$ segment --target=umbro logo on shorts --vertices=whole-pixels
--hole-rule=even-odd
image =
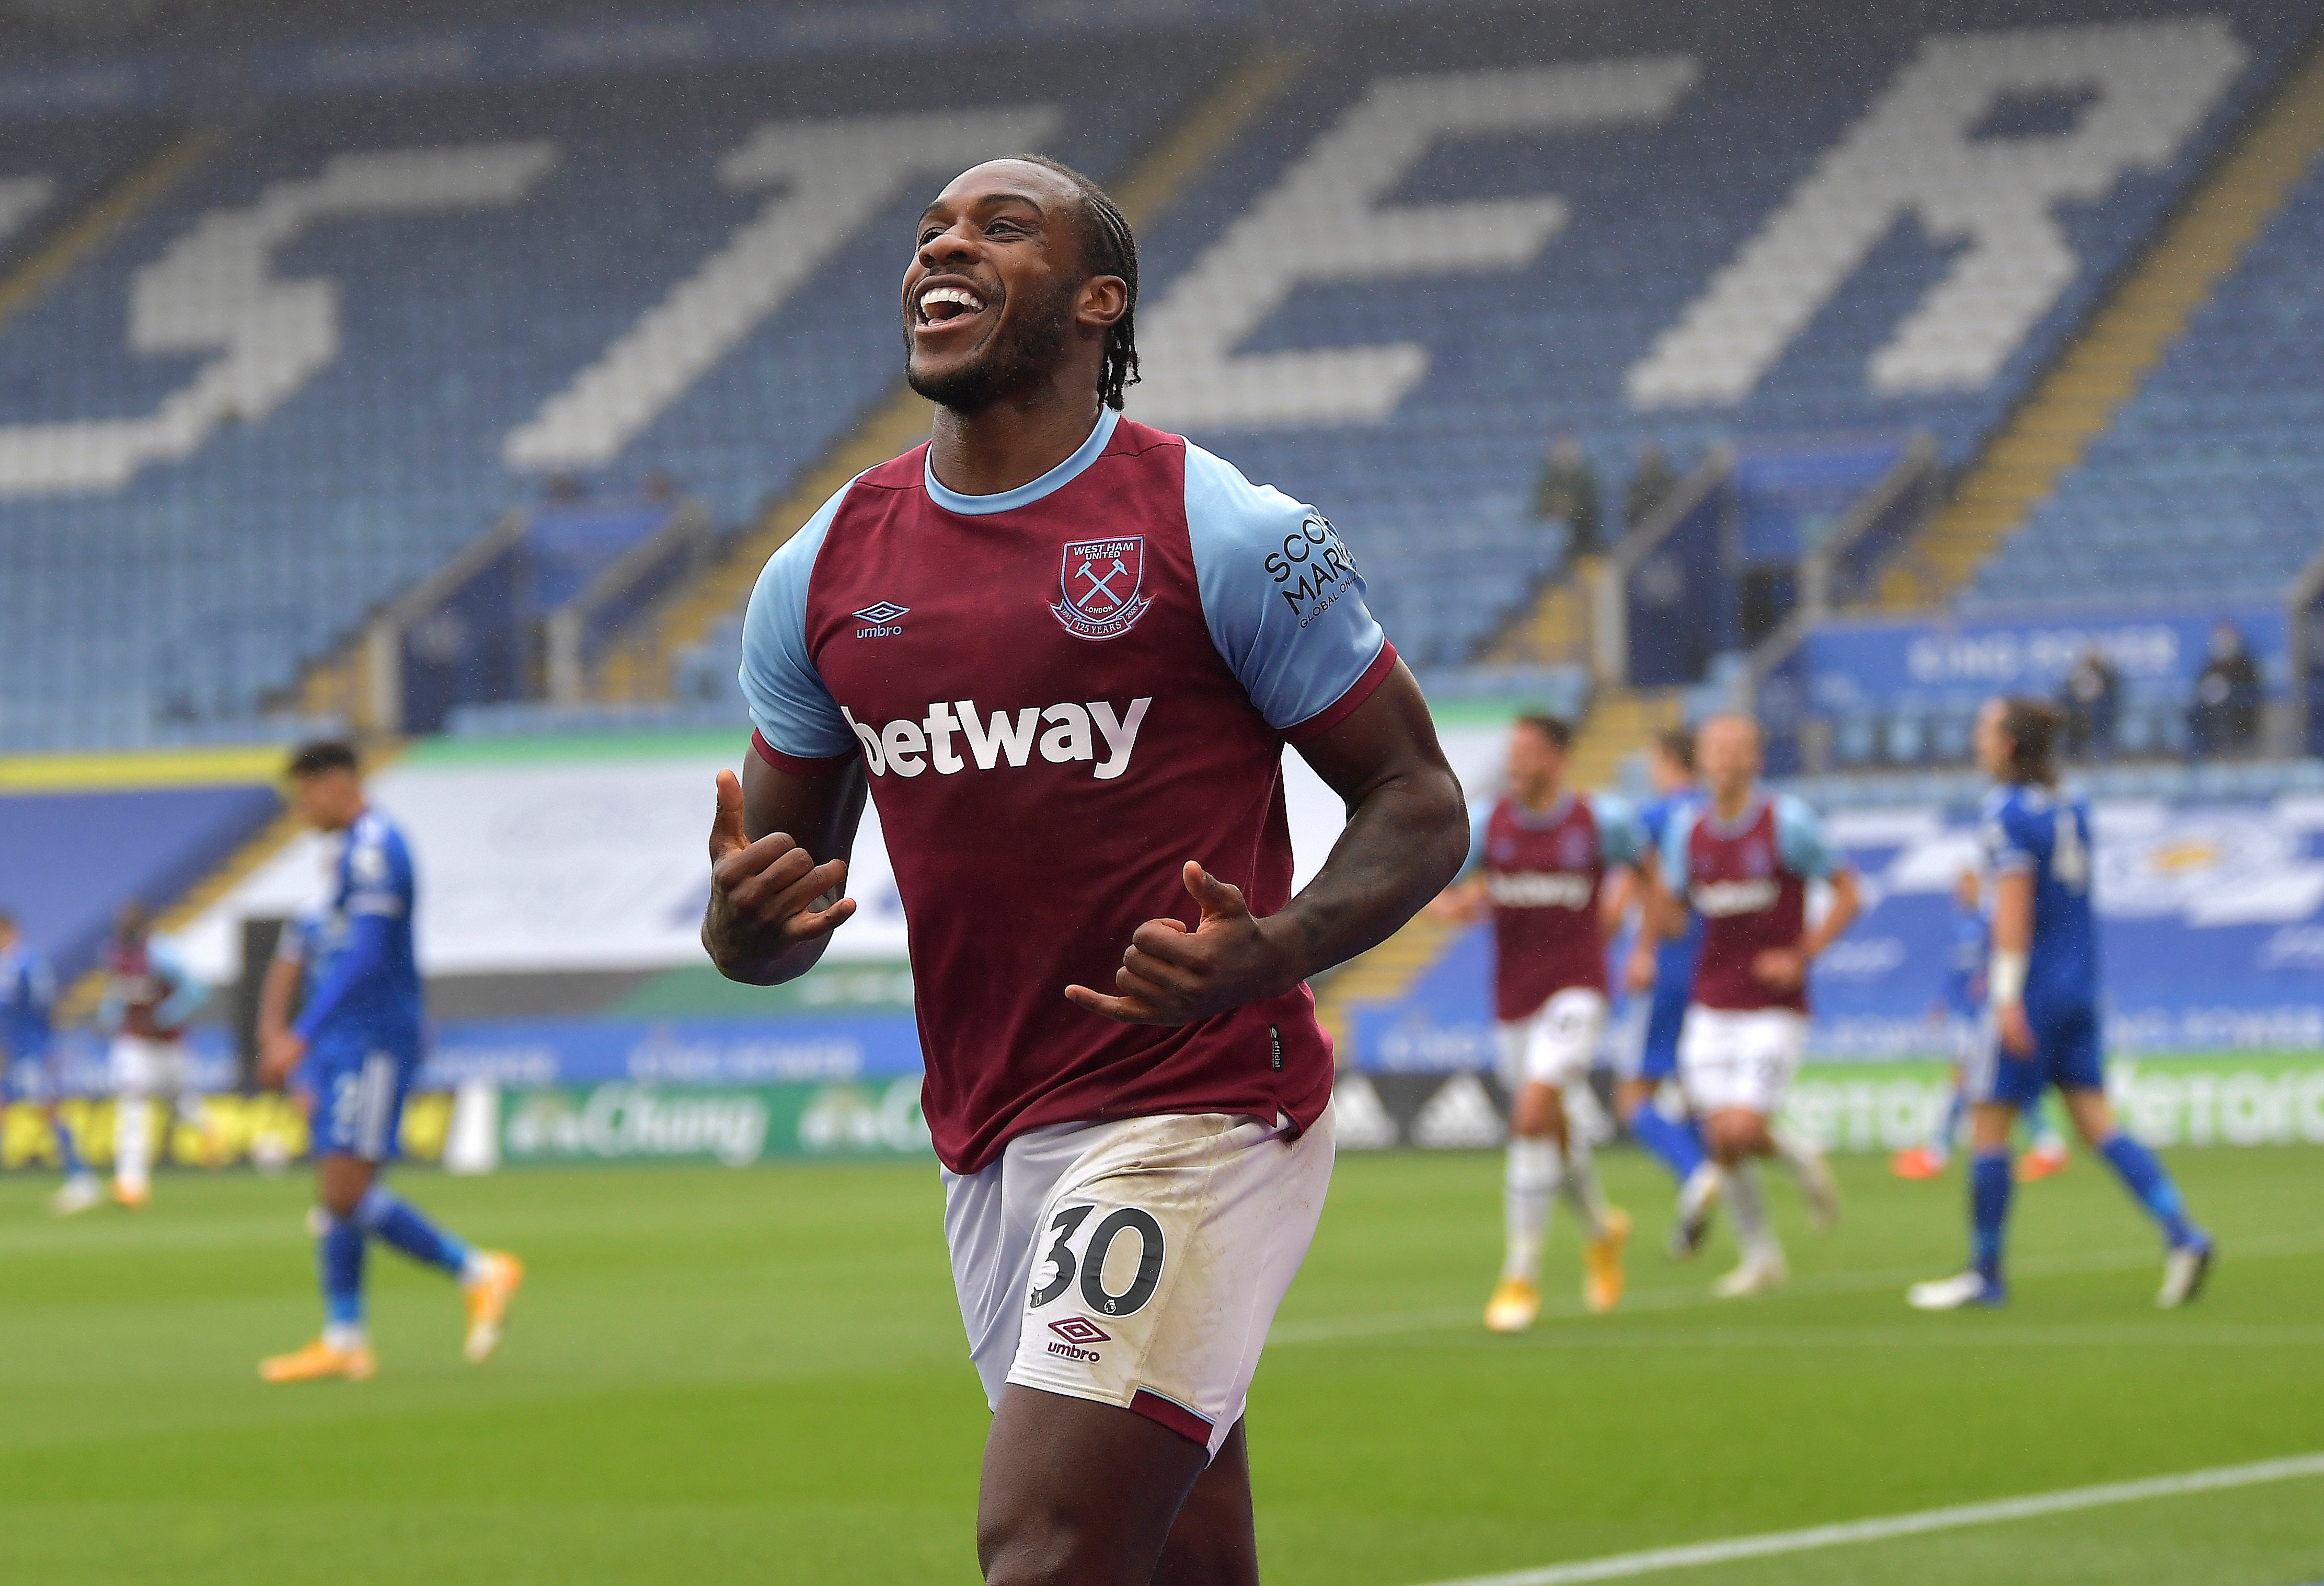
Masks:
[[[858,630],[856,638],[899,635],[901,631],[898,619],[908,613],[909,608],[890,601],[882,600],[853,613],[856,618],[870,625]]]
[[[1048,1323],[1049,1328],[1063,1342],[1051,1342],[1047,1348],[1050,1355],[1083,1361],[1096,1361],[1100,1357],[1093,1350],[1085,1346],[1111,1341],[1111,1335],[1087,1317],[1073,1316]]]

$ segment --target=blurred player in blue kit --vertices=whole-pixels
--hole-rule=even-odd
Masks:
[[[1973,1156],[1971,1176],[1972,1265],[1956,1276],[1912,1286],[1907,1302],[1921,1310],[2004,1304],[2003,1248],[2013,1185],[2008,1145],[2016,1117],[2054,1085],[2083,1139],[2109,1165],[2161,1229],[2167,1245],[2157,1305],[2172,1309],[2198,1296],[2214,1257],[2212,1240],[2187,1217],[2178,1188],[2154,1155],[2118,1129],[2106,1101],[2100,1042],[2098,944],[2091,899],[2091,820],[2087,802],[2058,792],[2053,754],[2060,718],[2054,708],[2034,700],[1995,698],[1980,712],[1975,739],[1979,765],[1999,783],[1984,803],[1984,841],[1996,890],[1987,993],[1997,1039],[1982,1047],[1968,1067]]]
[[[1679,1040],[1691,995],[1702,937],[1702,920],[1689,911],[1682,930],[1657,943],[1643,935],[1628,967],[1627,984],[1635,994],[1651,991],[1640,1041],[1621,1043],[1622,1065],[1616,1092],[1616,1111],[1633,1139],[1665,1166],[1681,1188],[1672,1231],[1669,1249],[1674,1257],[1691,1257],[1701,1248],[1721,1178],[1706,1156],[1693,1118],[1670,1119],[1661,1111],[1657,1097],[1677,1074]],[[1702,802],[1695,775],[1693,735],[1682,728],[1658,733],[1649,753],[1649,772],[1657,796],[1637,813],[1646,841],[1641,862],[1651,872],[1673,820]]]
[[[1986,1029],[1987,976],[1991,950],[1991,928],[1983,908],[1981,879],[1976,868],[1963,867],[1952,890],[1955,907],[1944,984],[1932,1017],[1942,1023],[1954,1047],[1950,1093],[1936,1130],[1926,1143],[1899,1151],[1892,1161],[1892,1172],[1907,1180],[1926,1181],[1945,1172],[1968,1111],[1966,1074],[1980,1046],[1992,1038]],[[2064,1170],[2069,1161],[2066,1148],[2038,1101],[2024,1115],[2031,1143],[2015,1166],[2020,1183],[2034,1182]]]
[[[14,1098],[43,1107],[66,1179],[51,1200],[51,1210],[58,1215],[70,1215],[96,1206],[103,1198],[100,1183],[79,1155],[72,1129],[59,1113],[51,1019],[55,990],[53,974],[42,956],[22,938],[14,916],[0,910],[0,1101]]]
[[[305,1006],[289,1028],[267,1031],[261,1048],[260,1078],[272,1086],[293,1080],[309,1094],[320,1212],[318,1263],[327,1319],[321,1336],[302,1349],[262,1361],[261,1376],[270,1383],[369,1378],[377,1368],[364,1324],[364,1275],[366,1240],[374,1239],[458,1280],[467,1305],[466,1358],[479,1363],[493,1352],[523,1272],[520,1262],[505,1253],[476,1249],[438,1227],[379,1182],[380,1169],[393,1157],[403,1101],[421,1059],[422,991],[413,944],[415,872],[401,833],[365,803],[355,752],[344,743],[322,742],[301,749],[290,763],[294,805],[302,817],[323,832],[344,834],[325,908],[301,936],[307,983]]]

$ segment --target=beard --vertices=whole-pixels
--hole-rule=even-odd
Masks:
[[[954,412],[965,415],[977,412],[1015,392],[1042,383],[1059,361],[1066,346],[1074,287],[1062,282],[1053,285],[1044,297],[1027,302],[1022,316],[1013,328],[1005,324],[966,359],[941,375],[924,372],[913,361],[910,327],[905,333],[908,383],[916,393]]]

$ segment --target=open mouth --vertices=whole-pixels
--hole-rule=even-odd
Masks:
[[[962,325],[981,316],[988,307],[984,296],[971,288],[954,284],[941,284],[923,289],[915,303],[915,327],[924,330],[947,328]]]

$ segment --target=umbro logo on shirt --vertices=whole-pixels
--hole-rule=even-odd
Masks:
[[[896,635],[901,632],[899,619],[908,613],[909,608],[890,601],[882,600],[852,613],[859,620],[871,625],[858,630],[855,637],[862,638]]]

